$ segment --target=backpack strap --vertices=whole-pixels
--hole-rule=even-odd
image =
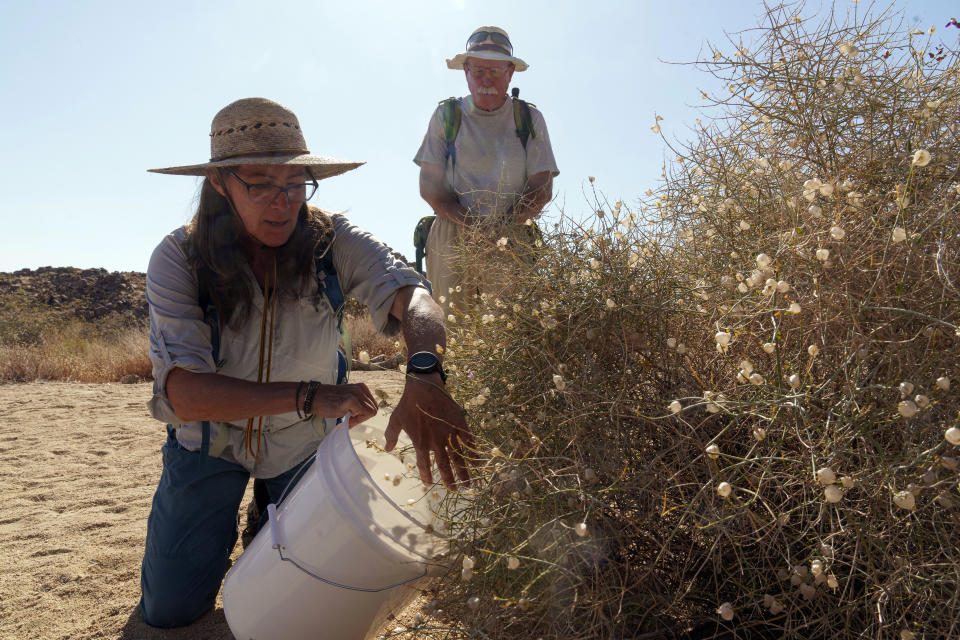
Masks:
[[[351,367],[351,360],[345,355],[351,352],[351,341],[349,332],[344,325],[345,298],[332,260],[332,242],[315,255],[315,259],[318,293],[322,293],[327,300],[337,318],[337,328],[340,335],[340,346],[338,350],[338,367],[337,384],[346,383]]]
[[[444,135],[447,157],[451,159],[452,168],[455,169],[456,158],[455,141],[458,134],[461,122],[462,112],[461,98],[451,97],[441,102],[442,106],[441,119],[444,129]]]
[[[517,97],[518,91],[515,90],[512,97],[514,117],[517,135],[525,152],[528,138],[536,136],[532,123],[532,117],[529,103]]]
[[[413,240],[415,249],[416,264],[416,268],[419,273],[423,274],[423,260],[426,255],[426,244],[430,229],[436,218],[435,214],[422,217],[415,228]]]

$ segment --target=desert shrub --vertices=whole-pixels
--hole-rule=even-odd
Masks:
[[[817,638],[956,637],[960,579],[957,364],[960,353],[960,241],[957,124],[960,120],[958,52],[925,33],[905,31],[895,15],[863,12],[803,19],[790,4],[769,9],[766,25],[697,63],[725,84],[689,143],[666,142],[675,156],[661,183],[634,208],[597,197],[594,215],[547,228],[541,246],[522,247],[510,239],[492,246],[516,266],[511,288],[459,307],[450,319],[447,360],[479,441],[476,490],[459,497],[448,527],[459,561],[438,586],[442,609],[462,611],[464,632],[499,637],[623,638],[658,632],[673,637],[694,626],[694,636]],[[477,270],[492,251],[490,242],[464,246],[466,268]],[[537,254],[532,265],[519,256]]]
[[[361,352],[366,352],[370,358],[382,355],[391,356],[401,352],[402,338],[398,337],[387,337],[377,332],[368,313],[364,307],[361,311],[344,316],[344,324],[349,332],[350,338],[352,355],[353,359],[359,359]]]

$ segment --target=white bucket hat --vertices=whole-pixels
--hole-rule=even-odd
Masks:
[[[476,58],[490,60],[503,60],[513,63],[517,72],[526,70],[529,66],[526,62],[513,56],[513,48],[508,35],[505,31],[497,27],[485,26],[475,30],[468,39],[466,45],[466,51],[446,60],[447,65],[449,69],[463,69],[467,58]]]

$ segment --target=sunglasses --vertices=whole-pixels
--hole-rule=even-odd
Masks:
[[[505,53],[512,56],[512,45],[509,39],[501,33],[492,31],[480,30],[471,35],[467,42],[467,50],[475,49],[480,45],[491,43],[505,49]]]

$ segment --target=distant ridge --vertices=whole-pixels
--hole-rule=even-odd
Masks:
[[[54,311],[80,318],[86,321],[98,321],[112,316],[121,324],[142,325],[148,322],[148,311],[144,294],[145,274],[138,272],[109,272],[103,268],[83,269],[71,267],[53,267],[45,266],[35,270],[23,269],[10,273],[0,273],[0,305],[16,299],[20,302],[50,307]]]

